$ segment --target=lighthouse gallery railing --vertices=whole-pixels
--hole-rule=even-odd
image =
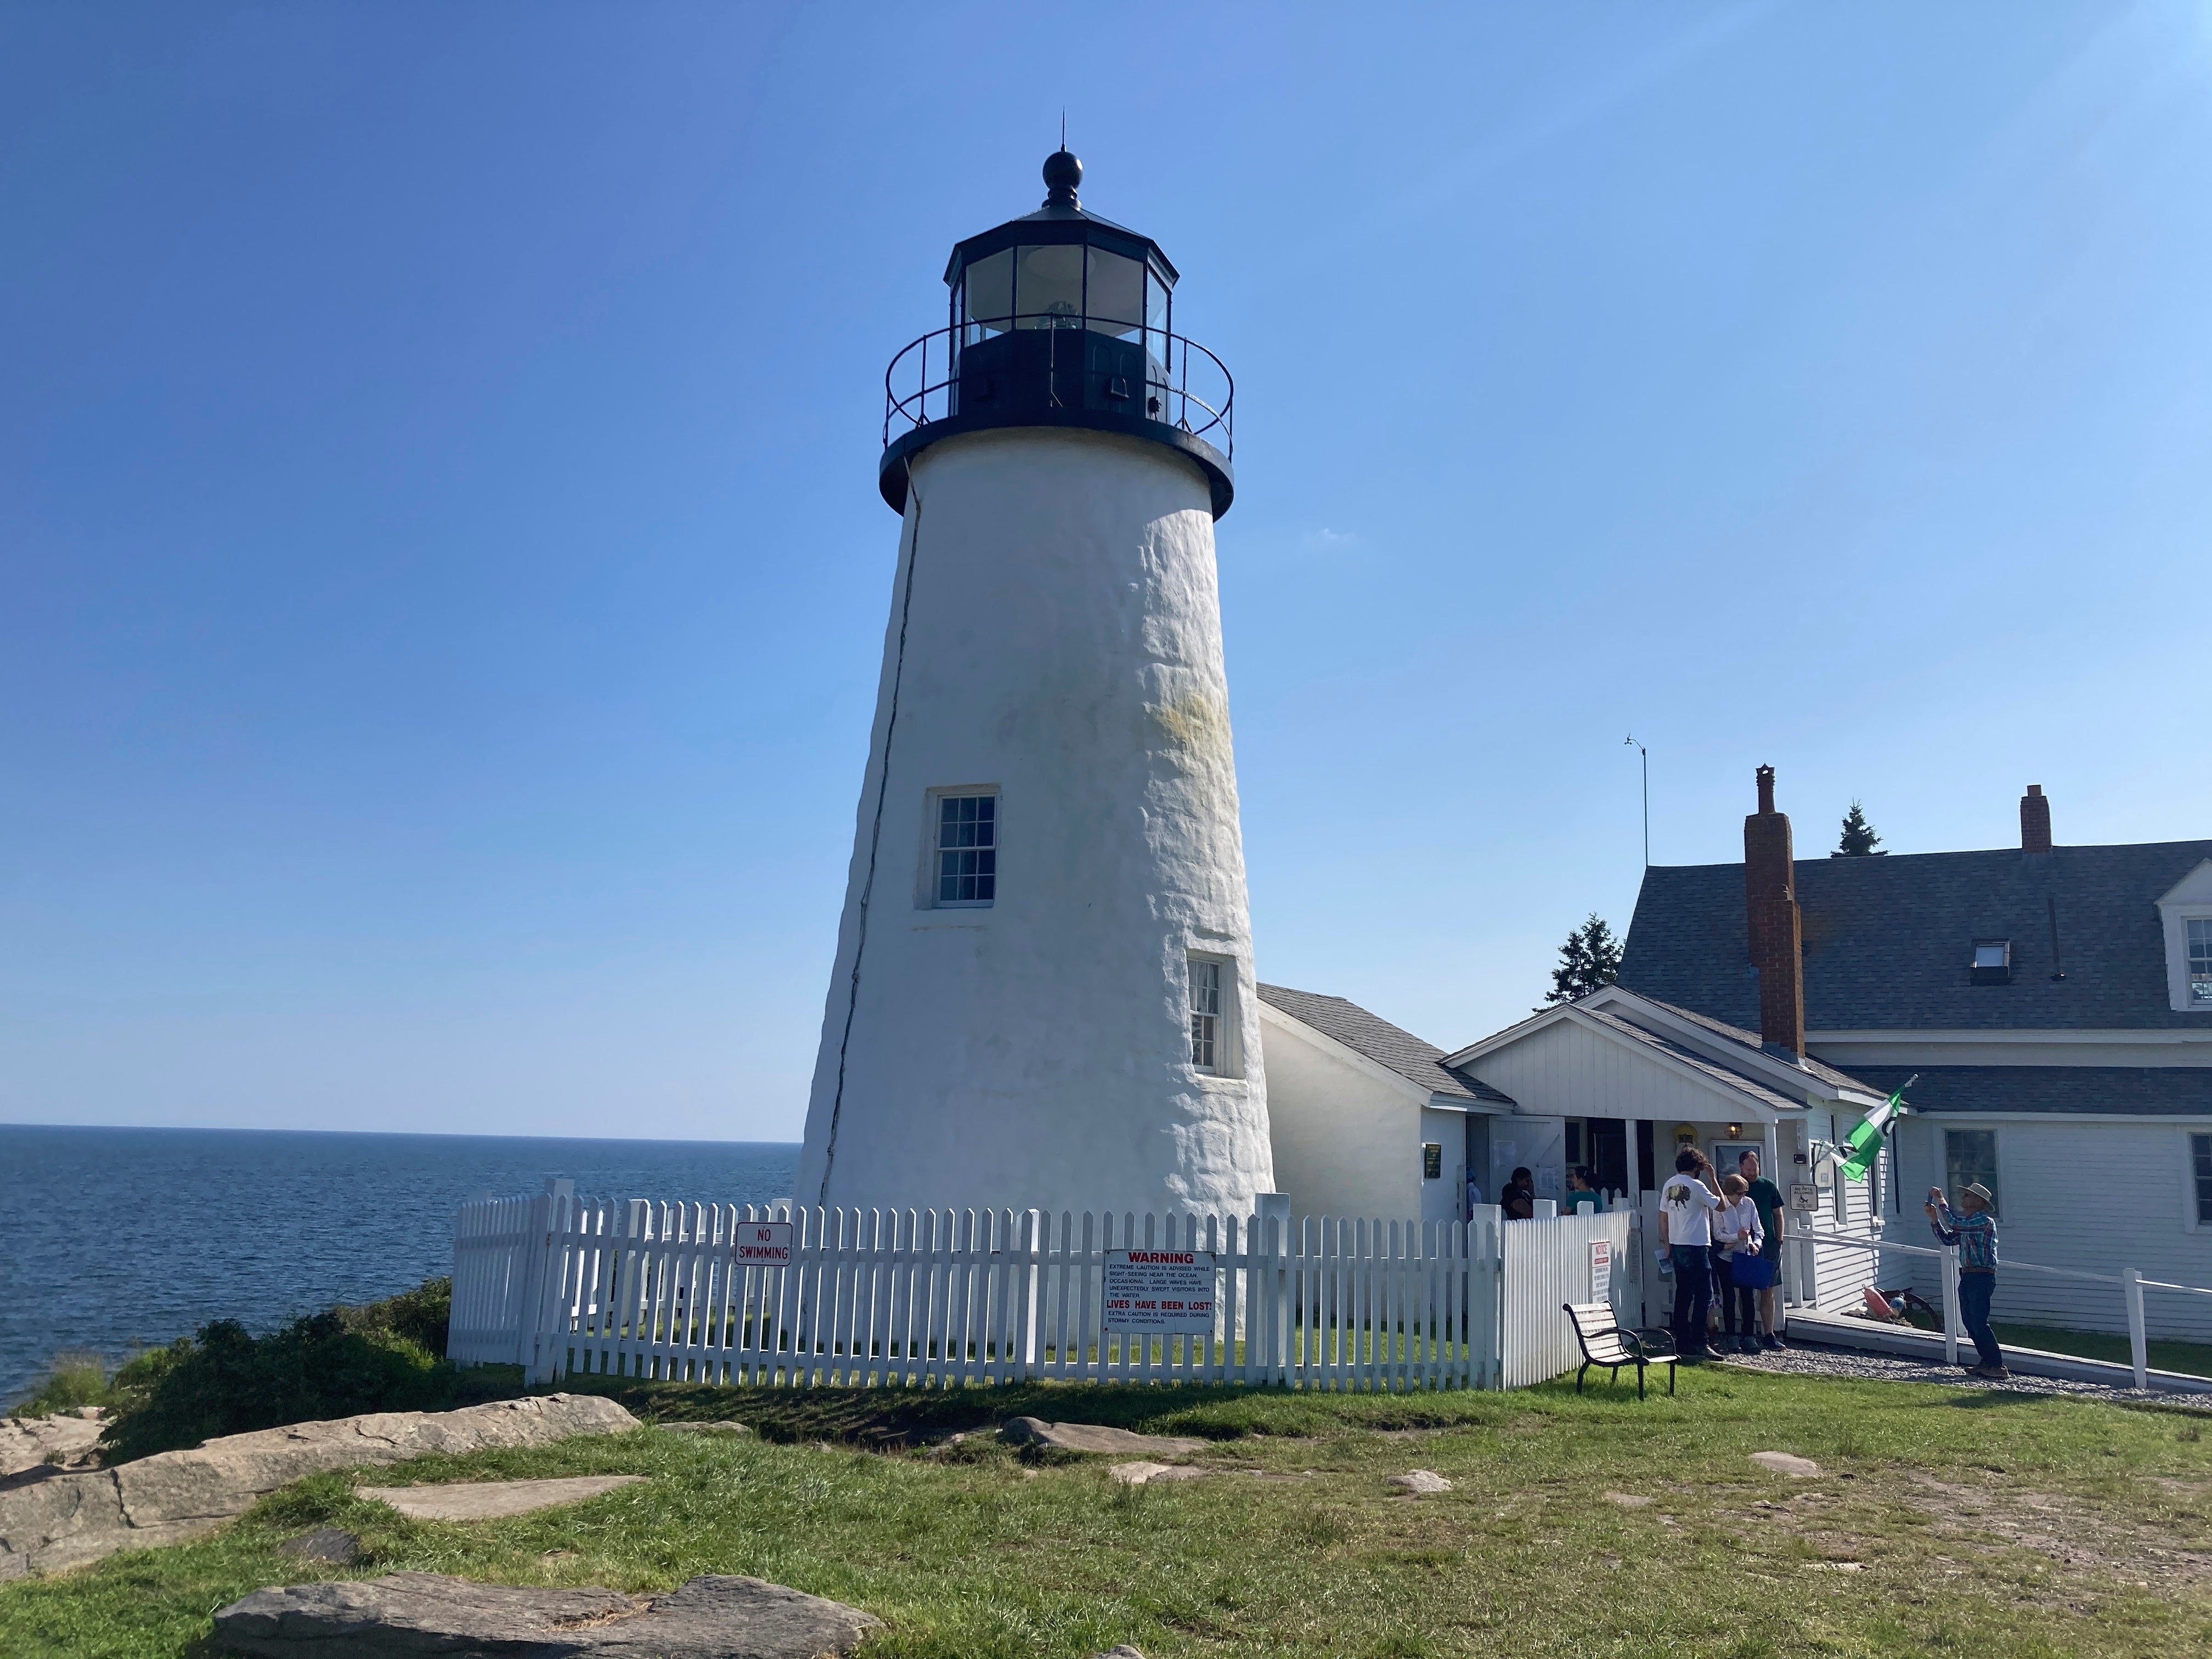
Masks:
[[[894,357],[885,373],[884,447],[907,433],[955,413],[963,351],[1008,331],[1039,330],[1054,337],[1051,396],[1071,409],[1085,406],[1083,377],[1088,372],[1083,343],[1085,319],[1049,313],[1023,314],[933,331],[914,340]],[[1157,328],[1141,328],[1108,337],[1142,346],[1146,365],[1144,399],[1130,398],[1150,418],[1207,443],[1233,459],[1233,377],[1214,352],[1187,337]],[[1063,341],[1066,362],[1059,361]]]

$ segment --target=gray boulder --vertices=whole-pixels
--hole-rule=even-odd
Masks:
[[[94,1561],[118,1549],[167,1544],[204,1534],[241,1513],[262,1495],[307,1475],[343,1468],[389,1464],[425,1455],[548,1444],[579,1434],[622,1432],[639,1425],[619,1404],[597,1396],[558,1394],[435,1413],[378,1413],[218,1437],[194,1449],[163,1453],[109,1469],[61,1475],[0,1493],[0,1582],[27,1573],[51,1573]]]
[[[434,1653],[481,1659],[570,1659],[570,1656],[607,1656],[609,1659],[811,1659],[848,1653],[880,1622],[855,1608],[755,1578],[704,1575],[664,1595],[635,1598],[598,1587],[568,1589],[485,1585],[442,1575],[398,1572],[367,1582],[315,1583],[259,1590],[216,1612],[213,1638],[217,1648],[263,1659],[414,1659]]]
[[[1424,1469],[1415,1469],[1407,1473],[1389,1477],[1388,1484],[1416,1495],[1428,1495],[1449,1492],[1453,1489],[1451,1481],[1433,1472]]]
[[[278,1544],[278,1552],[299,1560],[338,1565],[354,1565],[362,1559],[361,1540],[356,1534],[339,1528],[327,1526],[318,1528]]]
[[[1000,1427],[1000,1437],[1012,1443],[1036,1443],[1081,1452],[1133,1456],[1191,1454],[1206,1449],[1209,1443],[1195,1437],[1148,1436],[1105,1425],[1045,1422],[1032,1417],[1012,1419]]]

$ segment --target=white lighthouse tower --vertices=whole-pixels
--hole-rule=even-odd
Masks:
[[[1212,524],[1231,501],[1231,383],[1218,359],[1172,331],[1173,267],[1155,242],[1082,208],[1080,161],[1063,149],[1047,159],[1043,208],[958,244],[949,262],[950,325],[911,344],[892,364],[880,489],[903,520],[870,750],[794,1198],[801,1205],[1249,1213],[1273,1181],[1219,612]]]

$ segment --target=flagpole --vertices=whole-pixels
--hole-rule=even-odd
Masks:
[[[1642,777],[1644,862],[1646,871],[1650,867],[1650,847],[1648,750],[1631,735],[1624,738],[1625,745],[1638,748],[1642,763]]]

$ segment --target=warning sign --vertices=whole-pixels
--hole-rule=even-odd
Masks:
[[[1590,1243],[1590,1300],[1594,1303],[1610,1303],[1613,1265],[1612,1246],[1609,1240],[1601,1239]]]
[[[789,1265],[793,1254],[793,1223],[738,1223],[737,1230],[737,1261],[741,1265]]]
[[[1199,1334],[1210,1334],[1215,1323],[1215,1256],[1208,1251],[1135,1249],[1108,1251],[1104,1268],[1104,1328],[1109,1330]]]

